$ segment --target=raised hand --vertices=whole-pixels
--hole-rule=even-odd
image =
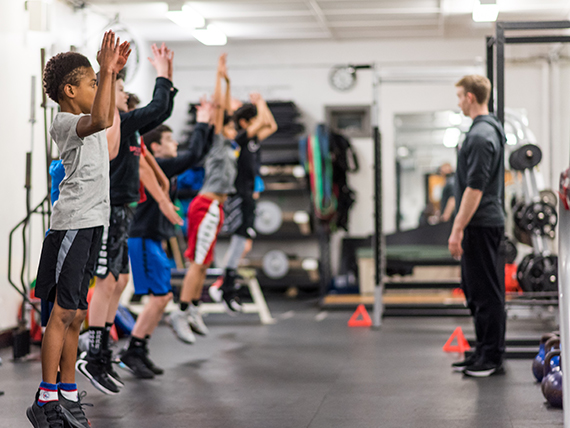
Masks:
[[[250,92],[250,102],[255,105],[256,104],[263,99],[260,94],[256,92],[252,92],[251,94]]]
[[[116,73],[123,69],[127,62],[130,54],[131,53],[130,44],[128,41],[126,41],[119,45],[119,39],[117,39],[116,48],[115,46],[115,51],[117,55],[115,58],[116,61],[115,66],[113,71]]]
[[[97,55],[97,60],[100,65],[102,69],[107,69],[112,70],[114,61],[115,53],[115,34],[112,30],[105,32],[102,43],[101,48]]]
[[[163,45],[165,49],[168,60],[168,77],[171,82],[173,81],[173,61],[174,53],[173,51],[169,49],[163,44]]]
[[[230,109],[233,113],[234,112],[243,106],[243,104],[239,99],[233,98],[232,97],[230,104]]]
[[[157,77],[169,78],[169,58],[167,53],[167,49],[164,43],[163,43],[160,49],[154,43],[151,47],[153,57],[148,57],[148,59],[157,72]]]
[[[208,100],[206,96],[201,98],[199,106],[197,106],[197,110],[196,121],[199,123],[209,123],[213,115],[213,107],[212,103]]]
[[[223,78],[227,80],[228,79],[227,66],[226,61],[227,57],[227,53],[222,53],[219,58],[218,65],[218,72],[222,78]]]

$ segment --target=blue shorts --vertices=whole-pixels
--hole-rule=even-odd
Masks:
[[[135,293],[138,295],[146,295],[151,294],[157,296],[162,296],[167,294],[172,291],[171,284],[171,270],[170,263],[162,247],[162,242],[146,238],[128,238],[128,251],[131,264]]]

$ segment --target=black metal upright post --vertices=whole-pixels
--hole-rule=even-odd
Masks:
[[[491,83],[492,91],[491,89],[490,97],[488,102],[488,106],[489,112],[495,112],[494,103],[495,98],[494,95],[495,87],[494,83],[495,79],[494,74],[494,50],[495,38],[490,36],[486,38],[487,55],[486,53],[487,69],[487,76]]]
[[[383,191],[382,168],[382,146],[381,135],[379,127],[379,96],[378,92],[380,83],[380,79],[378,71],[375,65],[372,67],[373,75],[373,104],[372,115],[374,151],[374,219],[375,217],[374,229],[375,283],[374,300],[373,327],[380,327],[382,323],[383,307],[383,300],[385,261],[385,246],[383,228]]]
[[[496,27],[496,49],[497,63],[496,70],[497,92],[497,108],[496,113],[499,120],[504,127],[504,110],[505,106],[504,101],[505,73],[505,36],[503,24],[502,22],[497,22]]]

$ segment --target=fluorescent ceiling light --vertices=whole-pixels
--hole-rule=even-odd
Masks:
[[[197,40],[205,45],[210,46],[221,46],[226,45],[227,41],[227,37],[221,30],[211,24],[207,26],[207,29],[200,29],[194,30],[192,34]]]
[[[193,29],[203,27],[205,24],[205,19],[197,12],[188,5],[183,5],[181,10],[170,10],[166,12],[166,17],[178,25],[184,28]]]
[[[473,21],[478,22],[492,22],[496,21],[499,13],[499,9],[497,3],[496,5],[496,0],[474,0],[474,5],[473,9],[472,16]]]

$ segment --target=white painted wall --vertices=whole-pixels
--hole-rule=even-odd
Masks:
[[[46,195],[44,136],[43,129],[43,111],[40,107],[41,101],[41,72],[40,49],[47,48],[47,57],[61,51],[67,51],[72,43],[92,59],[97,51],[82,48],[83,43],[90,40],[87,35],[91,34],[91,45],[98,42],[96,35],[103,28],[105,21],[98,17],[76,13],[61,1],[52,2],[49,19],[51,31],[34,32],[28,30],[28,14],[23,0],[0,1],[0,55],[2,62],[0,69],[0,91],[3,101],[0,107],[0,128],[2,132],[2,158],[0,172],[0,198],[3,202],[0,220],[0,320],[0,331],[15,325],[20,297],[10,286],[7,279],[8,241],[9,231],[26,215],[24,182],[25,176],[25,155],[32,147],[31,126],[29,122],[31,111],[31,78],[35,75],[37,80],[35,89],[36,97],[35,110],[37,122],[34,127],[33,160],[32,206],[38,204]],[[30,277],[35,277],[43,235],[41,224],[38,217],[31,223],[32,236]],[[15,235],[13,275],[18,285],[22,259],[21,232]]]

